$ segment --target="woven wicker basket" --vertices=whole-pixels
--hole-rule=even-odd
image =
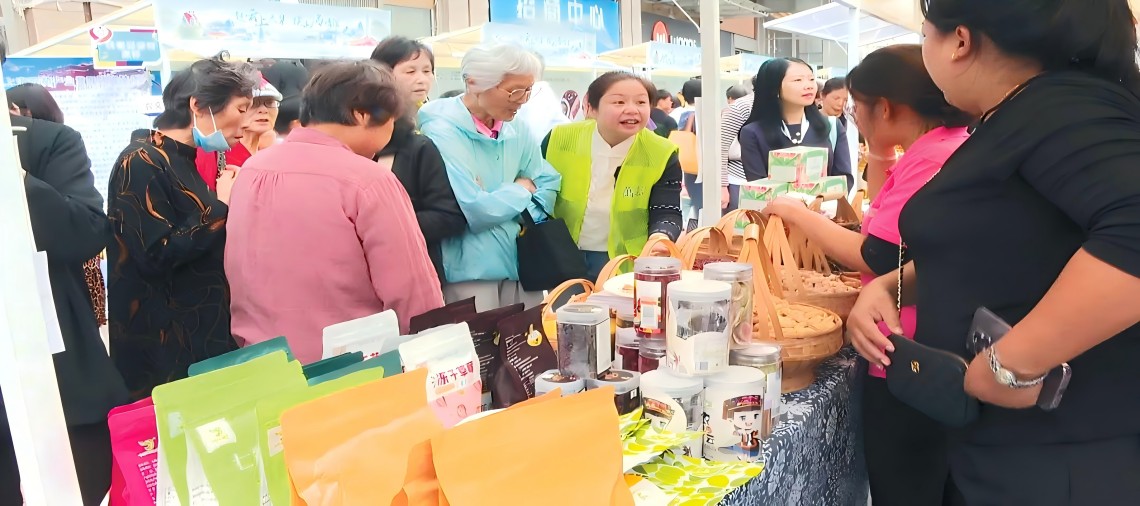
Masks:
[[[771,216],[765,235],[765,246],[769,249],[774,267],[783,271],[781,278],[785,290],[781,294],[786,300],[822,307],[836,313],[845,322],[858,297],[861,284],[848,278],[836,275],[834,282],[855,289],[847,292],[829,292],[815,291],[806,287],[802,281],[806,277],[816,277],[818,272],[828,276],[833,275],[830,265],[822,251],[795,228],[785,230],[782,220],[776,216]]]

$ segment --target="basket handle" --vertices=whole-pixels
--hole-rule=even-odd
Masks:
[[[610,260],[601,270],[597,279],[593,286],[598,287],[603,286],[608,281],[621,273],[621,267],[627,262],[631,263],[637,258],[631,255],[620,255]],[[595,289],[592,286],[591,291]]]
[[[765,220],[763,216],[760,212],[753,210],[738,209],[725,214],[715,227],[720,229],[726,238],[736,237],[736,223],[743,215],[750,223],[759,225],[761,228],[761,233],[763,233]]]
[[[703,246],[707,243],[707,250],[709,254],[725,256],[729,255],[730,248],[727,239],[718,227],[701,227],[686,234],[683,242],[684,246],[679,257],[682,261],[682,267],[686,270],[692,270]]]
[[[665,237],[659,235],[655,235],[650,237],[643,248],[640,256],[644,257],[655,256],[652,254],[656,245],[664,245],[667,249],[670,257],[681,259],[681,252],[673,241]]]
[[[799,268],[810,270],[826,274],[831,274],[832,270],[826,256],[820,246],[798,227],[788,226],[788,240],[799,253],[799,260],[798,264]]]
[[[863,205],[866,198],[866,190],[860,189],[854,195],[850,203],[859,222],[862,222],[863,218]]]
[[[802,291],[803,287],[799,272],[799,264],[792,250],[783,221],[779,216],[770,215],[764,242],[769,251],[774,269],[774,274],[778,275],[778,270],[782,269],[788,272],[792,291],[793,294]],[[785,297],[789,294],[785,286]]]
[[[763,310],[759,312],[762,322],[770,325],[774,333],[774,338],[778,341],[783,340],[784,336],[775,305],[776,294],[771,291],[771,286],[765,282],[765,269],[771,269],[771,261],[761,239],[760,227],[755,224],[750,224],[745,228],[742,247],[739,261],[752,264],[754,279],[754,303],[762,304]],[[761,268],[757,269],[758,264]]]
[[[573,279],[564,282],[549,292],[543,302],[544,307],[542,312],[543,320],[554,314],[554,310],[553,305],[555,301],[559,300],[566,291],[576,286],[584,287],[587,294],[595,292],[595,284],[585,279]]]

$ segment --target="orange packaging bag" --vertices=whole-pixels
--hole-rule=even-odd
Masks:
[[[622,451],[617,414],[613,407],[613,388],[606,387],[572,396],[526,403],[445,431],[432,439],[431,447],[442,498],[440,503],[452,506],[495,506],[523,504],[562,505],[633,506],[633,499],[622,473]],[[569,472],[544,471],[553,462]],[[493,458],[493,466],[484,464]]]
[[[299,498],[309,505],[390,505],[400,497],[409,471],[409,458],[416,446],[443,432],[443,426],[428,403],[424,386],[427,379],[427,370],[420,369],[376,381],[329,395],[286,410],[280,419],[286,464]]]

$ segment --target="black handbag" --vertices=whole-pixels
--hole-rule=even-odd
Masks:
[[[964,427],[978,418],[980,407],[979,401],[967,394],[963,386],[968,364],[962,357],[946,351],[924,345],[904,337],[892,334],[889,338],[894,348],[886,374],[889,391],[899,400],[936,421],[950,427]],[[903,253],[900,245],[898,291],[898,305],[901,311],[903,264]]]
[[[517,248],[519,282],[524,290],[529,291],[551,290],[567,280],[585,278],[587,274],[587,268],[584,257],[571,235],[564,220],[549,216],[545,221],[535,222],[528,209],[522,212],[522,227],[516,240]],[[536,205],[540,210],[542,205]]]

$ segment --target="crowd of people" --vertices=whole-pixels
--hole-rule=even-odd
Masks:
[[[849,320],[849,333],[869,372],[862,389],[862,430],[875,506],[985,504],[1126,504],[1140,495],[1140,346],[1137,308],[1122,302],[1140,296],[1140,180],[1133,174],[1140,157],[1140,74],[1136,59],[1136,35],[1126,0],[1060,1],[1030,8],[1030,1],[930,0],[924,3],[924,44],[879,48],[842,78],[819,83],[807,62],[792,58],[769,59],[748,86],[730,87],[721,117],[720,182],[708,182],[684,169],[672,132],[697,132],[702,82],[687,81],[677,96],[630,72],[605,72],[581,96],[582,121],[566,118],[543,77],[542,58],[517,44],[472,47],[462,58],[463,91],[429,101],[436,64],[429,47],[397,36],[382,41],[368,61],[330,61],[311,70],[291,59],[254,64],[206,58],[177,73],[163,91],[164,111],[149,129],[135,131],[112,170],[105,213],[81,139],[43,88],[29,85],[8,90],[13,124],[27,128],[18,138],[36,245],[46,252],[65,350],[54,358],[85,504],[99,504],[109,484],[111,459],[105,414],[113,407],[149,396],[153,387],[185,377],[189,364],[282,335],[304,364],[321,359],[323,327],[393,308],[407,332],[409,317],[473,296],[480,311],[515,303],[538,304],[543,295],[519,284],[520,215],[563,220],[591,276],[614,256],[639,252],[655,234],[675,241],[685,230],[682,191],[700,208],[703,183],[722,186],[721,209],[734,209],[738,185],[767,176],[768,152],[801,145],[829,150],[828,173],[857,183],[846,134],[853,122],[864,139],[868,191],[874,196],[860,232],[849,231],[790,199],[776,199],[765,211],[800,229],[840,263],[863,273],[864,289]],[[960,387],[984,403],[977,422],[949,429],[894,395],[885,378],[893,349],[892,333],[971,362]],[[1000,343],[970,351],[963,343],[979,306],[1014,325]],[[19,504],[18,474],[5,422],[0,433],[0,504]],[[103,293],[96,259],[106,249],[109,357],[98,334]],[[1034,408],[1044,400],[1062,401],[1049,411]],[[1067,391],[1049,379],[1062,370]]]

